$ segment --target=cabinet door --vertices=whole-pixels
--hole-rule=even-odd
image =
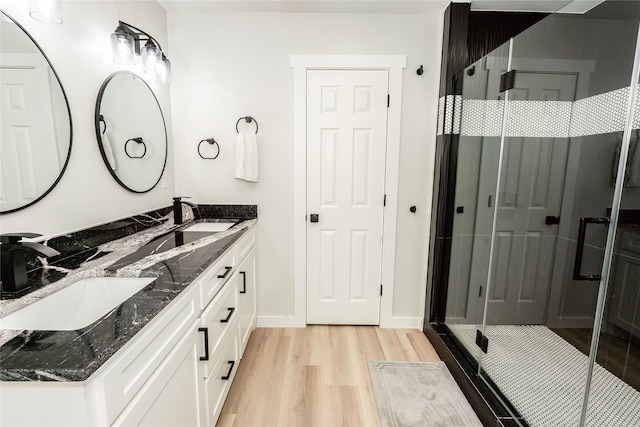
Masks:
[[[252,330],[254,329],[256,314],[256,297],[255,254],[255,248],[253,248],[242,262],[238,268],[238,272],[240,280],[238,280],[238,303],[240,314],[239,322],[240,342],[240,355],[243,353]]]
[[[113,425],[121,426],[199,426],[204,424],[205,416],[200,400],[204,393],[204,384],[198,373],[198,363],[200,354],[198,354],[198,340],[202,338],[198,333],[198,323],[196,322],[137,395],[118,418]]]
[[[238,337],[237,318],[233,325],[234,326],[233,333],[228,335],[222,346],[219,356],[210,374],[205,380],[205,396],[207,419],[207,425],[210,427],[215,427],[238,367],[240,357],[238,351],[239,346]]]

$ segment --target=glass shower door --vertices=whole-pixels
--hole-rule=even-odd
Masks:
[[[504,99],[499,90],[501,72],[507,68],[509,47],[507,43],[465,69],[457,78],[458,96],[450,97],[459,112],[460,121],[454,126],[452,138],[452,157],[458,161],[452,167],[456,172],[456,179],[451,244],[451,255],[449,272],[446,315],[446,324],[454,336],[474,361],[479,362],[482,352],[475,343],[477,330],[482,328],[493,218],[494,190],[497,177],[504,106]]]
[[[607,376],[608,389],[599,383],[595,394],[592,374],[597,368],[591,337],[600,328],[605,302],[614,237],[622,233],[610,219],[620,201],[616,187],[618,166],[627,156],[622,141],[631,93],[629,89],[637,34],[637,18],[620,10],[630,2],[607,2],[585,15],[552,15],[513,39],[511,58],[505,93],[507,100],[491,243],[484,316],[480,340],[487,344],[480,366],[481,374],[506,397],[529,425],[578,426],[585,415],[585,391],[590,390],[590,408],[595,395],[605,396],[604,405],[617,408],[608,415],[594,405],[593,413],[601,417],[593,425],[630,425],[617,423],[615,415],[628,410],[629,397],[617,398],[613,392],[626,383],[615,375]],[[638,288],[638,263],[623,267],[623,287],[628,296],[617,300],[628,304],[621,311],[633,322],[640,306],[629,302]],[[630,193],[629,211],[638,209],[638,193]],[[627,246],[617,246],[619,252],[634,246],[636,235],[631,232]],[[626,372],[638,372],[627,364]]]
[[[609,270],[603,269],[602,277],[608,276],[606,283],[600,290],[595,331],[596,342],[591,342],[591,352],[595,353],[588,392],[588,403],[583,412],[584,425],[597,427],[607,423],[621,425],[640,425],[640,95],[638,86],[640,81],[640,34],[636,39],[628,40],[627,45],[636,45],[632,76],[628,86],[621,89],[627,103],[622,106],[627,110],[616,146],[615,157],[620,159],[613,174],[615,178],[614,203],[607,213],[615,227],[607,242],[607,250],[612,260]],[[618,20],[618,26],[624,26],[629,33],[640,33],[640,4],[632,3],[620,8],[617,15],[625,18]]]

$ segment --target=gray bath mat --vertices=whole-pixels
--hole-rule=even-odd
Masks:
[[[468,402],[443,362],[405,362],[369,361],[369,369],[382,427],[474,427],[482,425]]]

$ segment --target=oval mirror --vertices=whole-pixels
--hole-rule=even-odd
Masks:
[[[71,152],[72,130],[70,110],[62,84],[47,57],[32,37],[12,18],[0,11],[0,199],[0,213],[14,212],[36,203],[48,194],[60,180],[67,166]]]
[[[127,190],[138,193],[148,192],[156,186],[164,172],[167,156],[167,138],[164,118],[158,102],[153,92],[143,79],[127,70],[111,74],[105,81],[100,89],[95,109],[95,122],[98,144],[106,167],[117,182]]]

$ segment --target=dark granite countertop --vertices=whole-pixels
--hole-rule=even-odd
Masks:
[[[97,251],[108,255],[89,260],[81,267],[66,271],[66,276],[52,284],[17,300],[2,301],[0,308],[0,318],[84,277],[99,276],[142,277],[156,277],[154,281],[96,322],[84,328],[74,331],[28,331],[0,330],[0,381],[82,381],[87,379],[184,290],[209,266],[251,227],[257,222],[253,219],[242,221],[226,231],[215,233],[182,232],[186,225],[179,228],[165,224],[145,231],[142,237],[136,234],[104,244],[109,247]],[[157,244],[157,239],[163,239],[164,250],[158,254],[146,249],[150,243]],[[118,262],[125,257],[126,263]]]

